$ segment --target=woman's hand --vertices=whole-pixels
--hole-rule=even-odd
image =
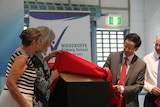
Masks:
[[[50,53],[44,58],[47,62],[54,57],[56,57],[56,55],[59,55],[57,54],[64,52],[61,50],[54,50]]]
[[[49,79],[51,83],[52,85],[52,83],[55,79],[59,77],[59,74],[57,70],[53,70],[52,72],[51,70],[51,75]]]
[[[62,50],[54,50],[50,53],[49,54],[50,58],[53,58],[54,57],[60,53],[62,53]]]

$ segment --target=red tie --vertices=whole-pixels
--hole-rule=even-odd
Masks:
[[[127,63],[128,58],[127,57],[123,58],[125,59],[125,61],[123,65],[122,64],[122,69],[120,73],[119,83],[117,84],[122,85],[124,86],[125,84],[126,77]]]

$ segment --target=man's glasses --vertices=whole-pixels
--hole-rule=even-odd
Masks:
[[[158,47],[160,47],[160,44],[156,43],[154,43],[153,46]]]
[[[127,46],[124,45],[124,49],[128,49],[130,51],[134,50],[135,48]]]

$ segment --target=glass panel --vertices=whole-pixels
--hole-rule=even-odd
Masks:
[[[97,52],[102,52],[102,48],[97,48]]]
[[[102,56],[102,53],[97,53],[97,56]]]
[[[120,32],[122,31],[118,32],[117,33],[119,37],[120,34],[124,35],[124,32]]]
[[[110,34],[116,34],[116,32],[112,31],[111,30]]]
[[[111,44],[111,47],[117,47],[117,44]]]
[[[105,52],[109,52],[111,50],[108,48],[103,48],[104,53]]]
[[[103,66],[105,62],[98,62],[97,65],[101,67],[103,67]]]
[[[124,36],[125,35],[118,35],[118,38],[122,38],[123,40]]]
[[[103,34],[104,35],[105,34],[109,34],[109,32],[108,31],[104,31]]]
[[[109,44],[103,44],[103,47],[109,47]]]
[[[118,44],[118,47],[123,47],[123,44]]]
[[[97,47],[102,47],[102,44],[97,44]]]
[[[109,38],[109,35],[103,35],[103,38]]]
[[[102,39],[97,39],[97,43],[102,43]]]
[[[115,35],[111,35],[111,38],[117,38],[117,36]]]
[[[98,34],[99,34],[103,33],[100,31],[95,32]]]
[[[111,38],[110,43],[117,43],[117,40],[116,39],[112,39]]]
[[[111,48],[111,52],[117,52],[117,49],[115,48]]]
[[[102,38],[102,35],[97,35],[97,38]]]
[[[118,51],[123,51],[123,48],[118,48]]]
[[[117,42],[118,40],[118,43],[122,43],[123,45],[124,40],[122,40],[118,38]]]
[[[109,56],[109,53],[104,53],[104,56]]]
[[[109,43],[109,39],[103,39],[103,43]]]
[[[97,65],[101,66],[102,68],[107,58],[111,52],[123,51],[124,34],[124,31],[120,30],[122,31],[117,30],[113,31],[114,30],[97,30],[97,36],[96,34],[97,39],[96,37],[97,41],[96,39],[97,45]]]

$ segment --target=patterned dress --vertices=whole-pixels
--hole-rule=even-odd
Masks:
[[[43,57],[40,57],[32,56],[35,57],[35,65],[37,77],[35,81],[34,88],[33,104],[33,107],[46,107],[48,101],[50,96],[50,81],[48,79],[50,76],[50,70],[48,66],[46,61],[45,61]]]

